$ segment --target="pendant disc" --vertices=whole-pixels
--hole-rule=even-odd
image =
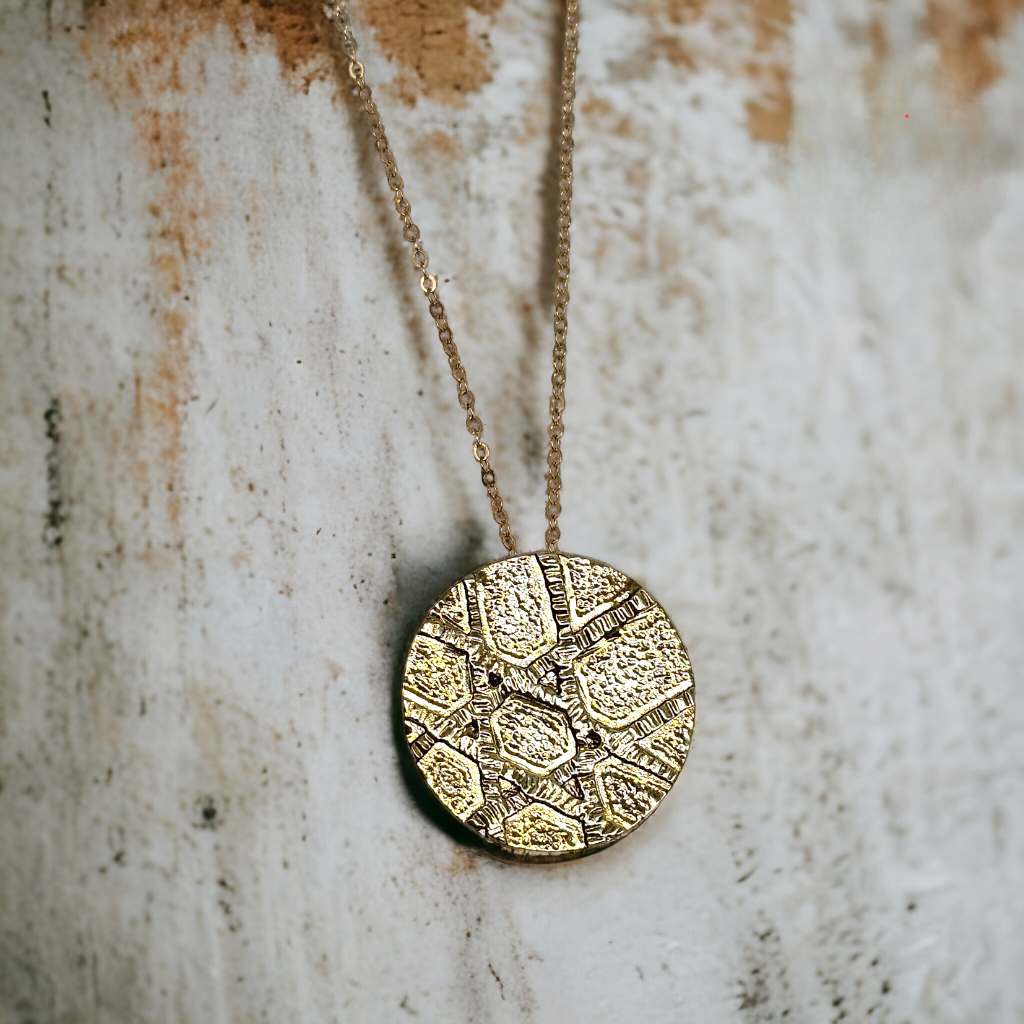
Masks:
[[[694,679],[685,645],[662,607],[638,584],[610,566],[583,557],[542,552],[509,557],[483,566],[449,588],[431,608],[412,641],[403,667],[402,702],[408,746],[423,779],[447,810],[497,851],[518,858],[552,860],[580,856],[612,844],[640,825],[659,804],[685,765],[694,725]]]

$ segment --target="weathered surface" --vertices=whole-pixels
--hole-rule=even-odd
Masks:
[[[699,735],[684,779],[638,836],[586,861],[551,867],[505,865],[462,847],[414,803],[396,754],[395,678],[409,630],[446,584],[499,552],[441,358],[360,125],[334,80],[313,4],[117,0],[57,3],[2,4],[2,251],[0,703],[0,1013],[4,1021],[622,1021],[643,1006],[652,1020],[1004,1022],[1022,1019],[1023,701],[1021,696],[1024,247],[1024,21],[1015,0],[919,0],[898,4],[724,0],[590,4],[583,25],[564,533],[567,546],[617,564],[649,586],[686,634],[702,696]],[[540,541],[550,235],[555,16],[539,1],[429,4],[376,0],[359,8],[367,57],[459,335],[520,535]]]

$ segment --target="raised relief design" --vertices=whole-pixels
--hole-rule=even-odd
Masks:
[[[466,594],[464,585],[460,583],[452,587],[448,593],[434,605],[434,610],[439,617],[454,625],[461,630],[468,631],[470,627]]]
[[[693,706],[688,706],[681,713],[655,729],[649,735],[639,742],[639,746],[677,773],[682,769],[689,751],[695,716]]]
[[[543,776],[549,775],[554,769],[572,759],[576,752],[576,745],[565,715],[557,709],[517,694],[513,694],[491,715],[491,728],[501,757],[535,774]]]
[[[439,741],[419,760],[419,766],[431,788],[446,807],[455,815],[463,820],[483,805],[484,801],[479,768],[475,761],[444,743]]]
[[[537,853],[563,853],[567,851],[582,851],[585,847],[584,831],[579,821],[542,803],[533,803],[505,819],[504,828],[505,841],[511,849]]]
[[[627,834],[653,812],[685,764],[694,722],[693,677],[684,644],[662,609],[637,584],[613,568],[576,556],[541,553],[511,557],[481,568],[448,590],[430,611],[407,656],[402,689],[409,749],[425,780],[447,809],[489,844],[517,857],[544,859],[576,856],[607,845]]]
[[[584,703],[592,717],[613,729],[619,729],[637,720],[667,699],[687,690],[692,684],[689,660],[680,637],[663,611],[656,607],[621,627],[576,660],[573,667],[582,692]]]
[[[479,569],[476,590],[484,639],[501,656],[514,665],[525,666],[553,647],[557,639],[557,628],[552,613],[544,578],[536,559],[528,557],[510,559]]]
[[[422,705],[433,711],[450,713],[466,705],[472,696],[468,655],[426,634],[417,634],[407,659],[404,680],[404,694],[406,699]]]
[[[656,776],[633,765],[609,759],[599,763],[594,770],[594,777],[606,817],[627,829],[633,828],[650,814],[667,792],[668,788],[664,782]]]
[[[566,595],[572,627],[579,628],[596,615],[612,606],[616,599],[628,592],[628,579],[613,567],[602,565],[581,557],[562,557]]]

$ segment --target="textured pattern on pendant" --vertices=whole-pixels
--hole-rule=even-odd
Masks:
[[[456,583],[432,607],[410,645],[403,676],[403,711],[410,752],[428,786],[452,815],[501,853],[523,858],[554,859],[578,856],[609,845],[632,831],[656,809],[685,765],[694,724],[694,679],[685,645],[665,612],[640,585],[609,566],[578,556],[538,553],[510,557],[483,567]]]

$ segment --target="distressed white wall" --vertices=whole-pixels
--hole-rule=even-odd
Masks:
[[[1024,319],[1024,22],[1007,5],[825,2],[587,3],[583,23],[564,531],[565,547],[609,560],[646,582],[685,632],[696,668],[700,714],[694,756],[668,803],[636,837],[589,860],[549,867],[501,864],[455,842],[412,800],[395,751],[394,676],[410,626],[451,578],[500,553],[444,366],[361,125],[296,17],[248,27],[245,6],[110,0],[106,6],[4,1],[0,50],[2,229],[0,403],[0,1020],[17,1022],[338,1021],[1021,1021],[1024,836],[1022,522]],[[378,0],[360,11],[366,55],[430,252],[439,271],[520,537],[539,545],[547,355],[550,121],[556,23],[549,3],[439,3],[441,64],[402,64],[416,10]],[[456,96],[436,69],[449,60],[473,73]],[[443,52],[459,30],[470,50]]]

